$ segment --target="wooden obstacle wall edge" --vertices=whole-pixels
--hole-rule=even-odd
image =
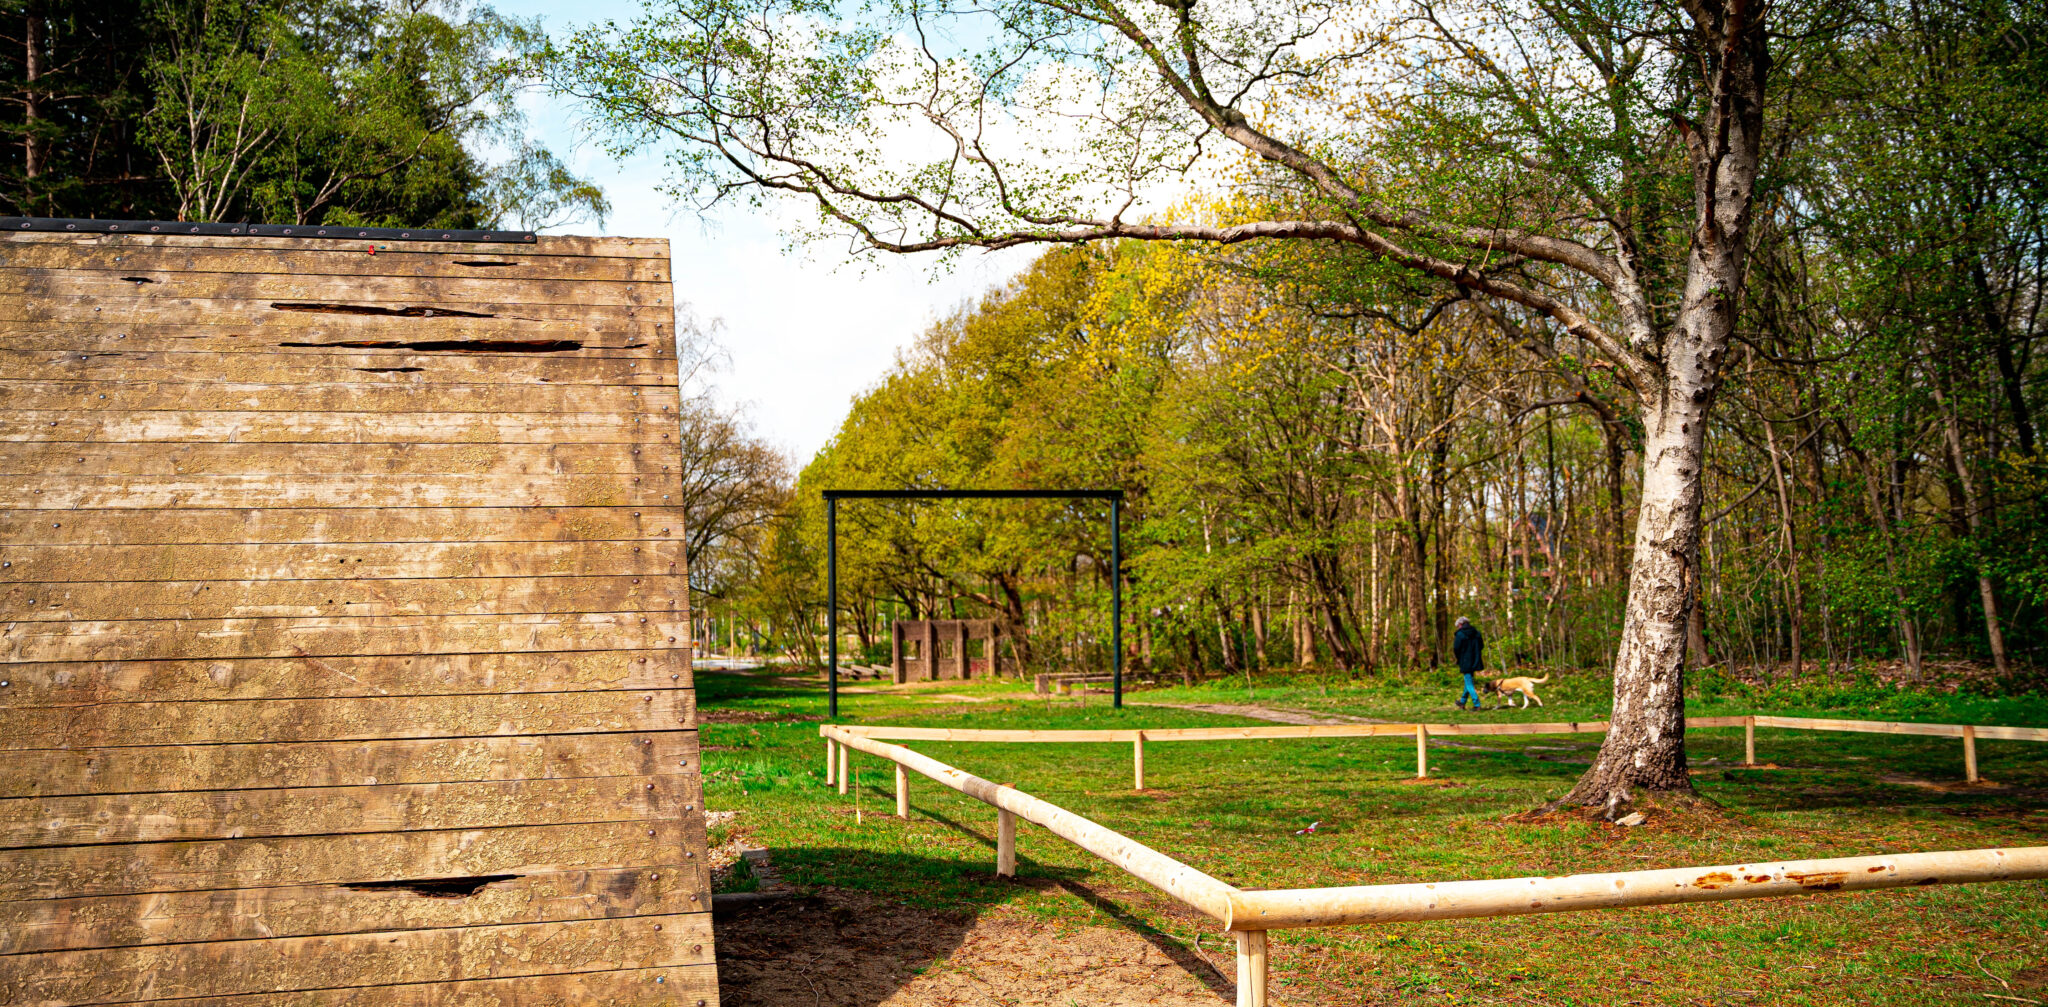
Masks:
[[[182,1007],[716,1004],[680,504],[674,304],[666,241],[552,237],[517,245],[10,232],[0,235],[0,869],[0,1003],[52,1006],[176,1001]]]

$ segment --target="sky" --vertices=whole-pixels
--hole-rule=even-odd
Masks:
[[[790,248],[766,213],[735,205],[708,218],[671,205],[655,188],[665,176],[658,151],[615,161],[581,130],[573,103],[536,92],[526,98],[530,135],[555,151],[579,174],[603,186],[613,209],[601,232],[617,236],[669,238],[676,300],[706,321],[718,320],[728,363],[711,378],[718,398],[744,409],[762,433],[801,466],[833,435],[855,396],[881,379],[903,348],[932,322],[1010,278],[1030,260],[1029,250],[969,254],[940,268],[934,256],[914,256],[855,262],[843,247]],[[522,18],[539,17],[554,34],[591,21],[628,21],[638,10],[637,0],[584,0],[568,8],[539,0],[502,0],[491,5],[501,13]],[[588,223],[556,229],[563,233],[600,233]]]

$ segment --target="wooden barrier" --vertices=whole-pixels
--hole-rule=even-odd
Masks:
[[[1608,722],[1577,722],[1421,724],[1393,723],[1309,725],[1255,725],[1197,728],[1125,729],[967,729],[834,725],[847,734],[879,740],[1014,743],[1133,743],[1134,789],[1144,790],[1143,743],[1359,738],[1413,735],[1416,741],[1417,779],[1428,778],[1427,740],[1433,736],[1492,736],[1606,733]],[[1756,727],[1761,727],[1959,738],[1963,741],[1965,780],[1972,783],[1980,782],[1975,741],[1979,738],[2048,742],[2048,728],[1910,723],[1752,715],[1686,718],[1687,730],[1740,727],[1744,729],[1744,765],[1756,765]]]
[[[717,998],[691,662],[674,320],[667,241],[547,236],[516,244],[9,230],[0,244],[0,722],[0,1004],[364,1005],[714,1004]]]
[[[879,741],[872,735],[916,733],[997,735],[1088,734],[1092,741],[1157,740],[1168,731],[958,732],[917,728],[863,728],[826,724],[819,733],[839,746],[841,794],[845,792],[849,748],[892,761],[897,770],[899,814],[907,815],[906,768],[997,808],[997,874],[1015,876],[1017,817],[1034,822],[1219,921],[1237,943],[1237,1007],[1267,1006],[1268,930],[1438,919],[1476,918],[1995,881],[2048,879],[2048,847],[1989,849],[1635,871],[1566,876],[1255,891],[1238,889],[1090,820],[1002,784],[993,783],[903,747]],[[1342,725],[1343,727],[1400,728],[1417,738],[1419,775],[1426,775],[1426,743],[1439,725]],[[1744,727],[1749,737],[1760,717],[1699,718],[1688,726]],[[1556,725],[1440,725],[1496,729],[1446,733],[1547,733],[1497,729]],[[1043,738],[987,737],[973,740],[1038,741]],[[1976,732],[1965,729],[1958,735],[1970,741]]]

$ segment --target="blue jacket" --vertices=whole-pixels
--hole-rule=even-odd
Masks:
[[[1452,648],[1461,672],[1469,675],[1484,669],[1483,656],[1484,641],[1480,633],[1474,626],[1467,625],[1457,630],[1454,636]]]

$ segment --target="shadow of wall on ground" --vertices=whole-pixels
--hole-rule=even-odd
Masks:
[[[859,862],[872,887],[816,887],[810,894],[741,909],[716,920],[716,940],[721,1002],[725,1007],[870,1007],[884,1003],[913,1005],[954,1003],[962,993],[987,1002],[1063,1004],[1084,987],[1093,986],[1088,1003],[1107,995],[1166,1005],[1227,1004],[1233,992],[1232,981],[1212,957],[1179,938],[1148,925],[1114,896],[1077,881],[1081,872],[1020,861],[1020,877],[997,887],[1042,891],[1060,888],[1100,913],[1085,926],[1023,914],[988,915],[1001,901],[976,900],[947,903],[921,897],[919,880],[957,871],[992,874],[984,863],[829,847],[775,849],[778,863]]]

